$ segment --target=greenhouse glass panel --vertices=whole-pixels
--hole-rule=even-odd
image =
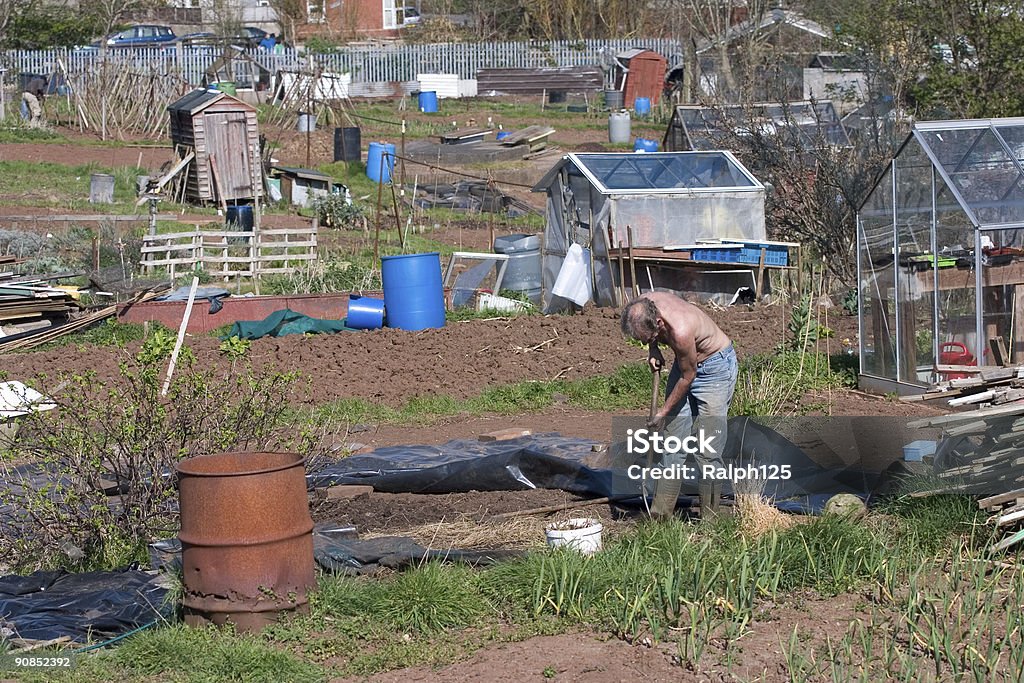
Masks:
[[[934,276],[935,260],[932,256],[932,164],[917,141],[911,141],[894,162],[896,173],[896,194],[895,219],[897,228],[898,252],[897,284],[900,328],[899,381],[915,384],[926,384],[930,381],[934,362]]]
[[[678,189],[709,189],[754,188],[759,186],[733,162],[728,155],[718,152],[697,152],[693,153],[608,155],[600,154],[579,155],[578,159],[585,172],[589,173],[600,189],[609,192],[621,192]]]
[[[936,196],[938,209],[936,213],[936,240],[939,250],[937,279],[938,313],[938,363],[946,365],[976,364],[975,313],[976,309],[974,257],[973,253],[975,230],[966,214],[955,202],[952,194],[947,186],[937,177],[936,184]],[[939,375],[939,379],[948,379],[959,373],[945,373]]]
[[[1024,126],[1018,125],[1008,125],[1006,126],[995,126],[996,130],[1006,143],[1014,157],[1019,161],[1024,162]]]
[[[896,380],[895,342],[896,338],[895,309],[892,297],[895,278],[892,191],[892,170],[887,170],[859,214],[858,239],[860,267],[859,280],[862,333],[860,344],[861,372],[867,375]]]
[[[986,344],[983,350],[985,364],[995,364],[997,361],[989,347],[988,340],[999,340],[1009,357],[1001,359],[1007,364],[1024,358],[1024,316],[1024,262],[1017,258],[1015,252],[1022,247],[1020,230],[986,231],[982,238],[986,245],[982,262],[982,275],[984,287],[982,321]]]

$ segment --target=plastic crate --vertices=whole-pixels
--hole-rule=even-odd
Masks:
[[[934,455],[938,444],[934,441],[926,440],[918,440],[904,446],[903,448],[904,460],[912,462],[919,462],[923,460],[923,457]]]
[[[743,246],[737,256],[737,262],[759,265],[762,246],[765,250],[765,264],[773,266],[788,266],[788,247],[780,245],[762,244],[754,242],[742,242]]]
[[[695,248],[691,250],[691,259],[697,261],[732,263],[738,262],[742,249],[738,248]]]

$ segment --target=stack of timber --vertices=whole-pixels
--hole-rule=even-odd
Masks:
[[[0,283],[0,323],[9,323],[41,318],[66,318],[70,313],[80,308],[71,290],[49,286],[42,279]]]
[[[34,329],[0,338],[0,353],[31,349],[70,334],[84,330],[92,325],[117,315],[118,306],[112,305],[107,307],[97,308],[82,312],[79,316],[66,315],[66,321],[46,327]],[[140,292],[128,303],[129,306],[155,298],[170,287],[165,283],[161,284],[151,290]],[[78,302],[74,302],[74,310],[79,310]],[[0,293],[7,288],[2,286]]]
[[[1000,405],[1024,400],[1024,366],[1014,367],[937,366],[940,373],[970,374],[972,376],[946,380],[932,387],[923,394],[901,397],[901,401],[927,401],[943,399],[951,406],[977,405],[982,404]]]
[[[961,493],[985,496],[979,503],[983,509],[994,511],[992,520],[997,526],[1020,525],[1024,520],[1024,402],[1016,402],[966,412],[921,419],[907,423],[911,427],[942,427],[945,436],[937,452],[935,462],[935,474],[943,484],[928,493]],[[1024,539],[1024,531],[1019,531],[1000,542],[995,549],[1004,549]]]
[[[1015,489],[1015,490],[978,500],[979,508],[990,512],[989,522],[1000,528],[1006,528],[1013,531],[994,546],[994,550],[1004,550],[1024,540],[1024,531],[1021,527],[1024,522],[1024,489]]]

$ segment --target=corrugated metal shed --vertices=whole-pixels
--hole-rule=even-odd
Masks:
[[[198,90],[189,93],[168,106],[171,139],[177,153],[181,159],[190,151],[195,151],[195,158],[190,162],[187,174],[185,195],[187,200],[199,204],[253,199],[262,195],[262,171],[260,167],[259,134],[255,108],[222,92]]]
[[[577,67],[552,67],[525,69],[481,69],[478,73],[477,81],[479,94],[486,94],[492,91],[522,94],[539,94],[545,91],[559,91],[580,92],[601,90],[603,86],[603,73],[599,66],[579,66]]]

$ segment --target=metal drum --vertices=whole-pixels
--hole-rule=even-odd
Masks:
[[[307,592],[315,587],[312,529],[313,524],[308,507],[303,457],[289,453],[222,453],[190,458],[178,464],[185,622],[192,626],[232,623],[238,631],[256,631],[277,620],[281,612],[292,610],[303,612],[308,609]]]

